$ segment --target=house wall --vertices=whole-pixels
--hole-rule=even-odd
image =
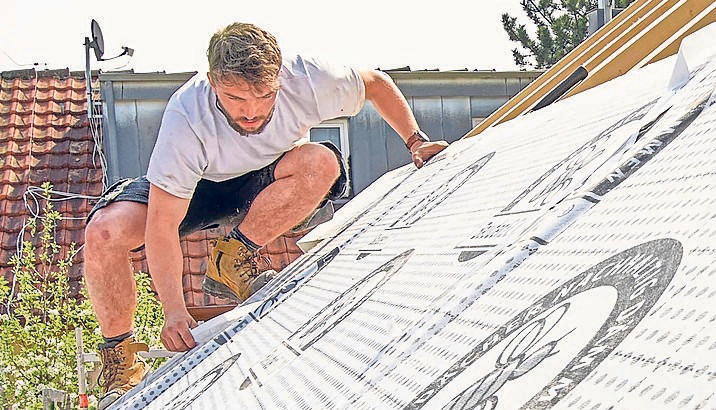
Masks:
[[[473,119],[486,117],[537,77],[541,72],[478,72],[458,71],[438,72],[418,71],[388,72],[406,97],[421,128],[434,140],[444,139],[450,142],[457,140],[474,127]],[[155,142],[164,108],[171,94],[195,73],[155,74],[102,73],[99,78],[103,97],[104,145],[108,163],[108,175],[110,182],[126,177],[138,176],[146,172],[149,158]],[[384,173],[410,162],[410,157],[399,137],[379,115],[369,102],[356,116],[347,119],[347,128],[350,151],[349,160],[353,194],[358,193]]]
[[[99,78],[103,102],[103,114],[104,148],[107,159],[107,171],[110,184],[122,178],[140,176],[146,172],[150,155],[155,143],[164,109],[171,95],[195,73],[177,73],[173,74],[155,73],[147,74],[103,73]]]
[[[451,143],[460,138],[473,128],[473,119],[484,118],[488,116],[538,76],[540,72],[389,72],[391,76],[407,99],[421,128],[434,140],[443,139]],[[359,192],[387,171],[394,169],[409,162],[410,156],[402,141],[387,123],[382,120],[371,104],[367,103],[358,115],[348,119],[353,185],[354,192]]]

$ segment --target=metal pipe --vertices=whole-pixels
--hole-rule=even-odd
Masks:
[[[600,0],[600,4],[599,8],[603,10],[604,16],[604,25],[606,25],[612,18],[612,7],[611,0]]]
[[[91,81],[90,58],[90,41],[88,37],[85,37],[85,43],[84,41],[86,62],[85,69],[85,73],[87,96],[87,112],[88,120],[92,121],[93,117],[92,96]]]
[[[78,376],[79,409],[84,409],[88,408],[88,401],[86,381],[86,371],[84,363],[85,362],[84,357],[82,337],[82,328],[78,326],[75,330],[77,349],[76,357]]]

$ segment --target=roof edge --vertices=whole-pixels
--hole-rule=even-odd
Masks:
[[[34,67],[29,69],[9,70],[0,72],[0,78],[11,80],[15,79],[28,80],[36,78],[52,78],[67,79],[65,78],[85,79],[85,71],[71,71],[67,68],[54,69],[36,70]],[[101,73],[97,70],[93,70],[91,73],[91,77],[95,78]]]

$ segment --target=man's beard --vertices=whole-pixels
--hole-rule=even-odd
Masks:
[[[223,108],[217,97],[216,105],[220,112],[223,114],[231,128],[243,136],[246,136],[260,134],[264,130],[271,120],[273,116],[275,109],[275,105],[271,109],[261,125],[257,129],[250,131],[242,127],[229,116]]]

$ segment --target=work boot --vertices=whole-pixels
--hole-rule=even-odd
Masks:
[[[140,382],[148,371],[146,363],[138,356],[138,352],[149,350],[147,344],[135,341],[132,335],[112,348],[106,345],[100,345],[99,353],[101,358],[102,366],[100,376],[102,387],[102,396],[98,404],[98,409],[101,410],[108,407]]]
[[[257,263],[259,257],[258,252],[251,251],[239,240],[227,237],[217,239],[211,253],[207,270],[202,286],[204,293],[217,297],[226,298],[239,303],[243,302],[254,293],[260,289],[275,276],[276,272],[272,270],[260,272]]]

